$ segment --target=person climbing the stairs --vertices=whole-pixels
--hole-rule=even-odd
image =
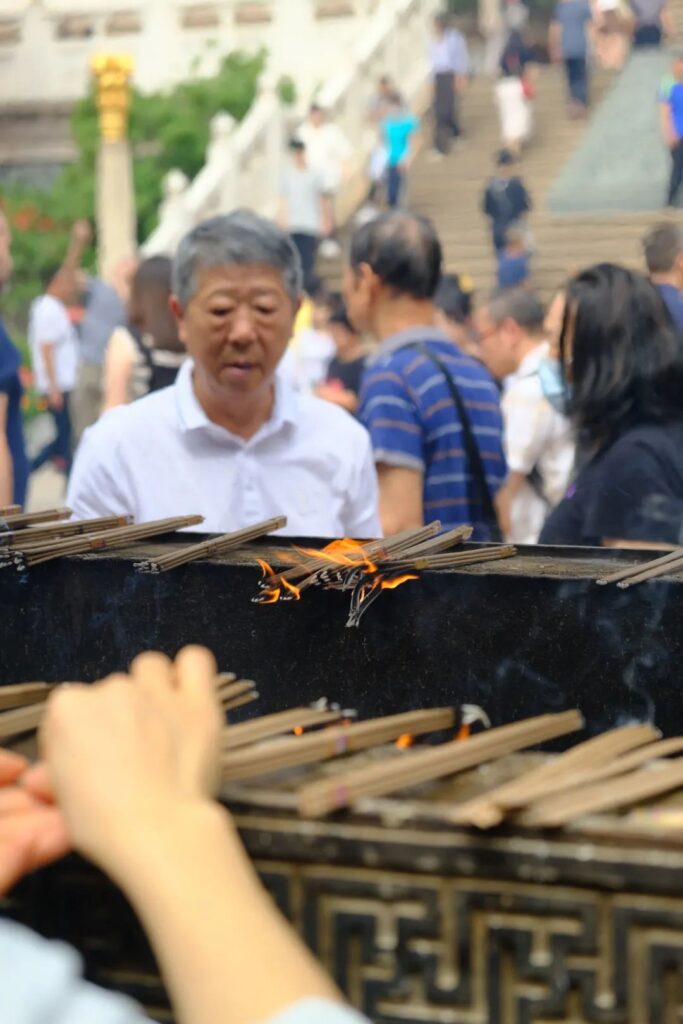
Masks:
[[[569,117],[585,117],[589,102],[588,57],[589,47],[588,32],[593,16],[589,0],[558,0],[554,12],[550,26],[548,43],[551,60],[556,63],[564,63],[569,95]]]
[[[521,178],[513,174],[514,158],[508,150],[502,149],[497,156],[497,170],[486,186],[483,199],[483,211],[490,221],[493,245],[499,258],[505,248],[507,230],[514,224],[519,225],[530,210],[532,205],[529,194]]]
[[[678,51],[674,57],[671,73],[663,82],[659,92],[660,119],[663,137],[671,153],[672,162],[667,201],[668,206],[675,207],[678,193],[683,182],[683,51]]]

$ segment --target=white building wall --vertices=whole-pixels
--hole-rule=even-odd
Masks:
[[[309,92],[347,63],[360,30],[381,5],[380,0],[175,0],[0,0],[0,104],[76,101],[88,89],[90,56],[103,50],[129,53],[135,61],[135,84],[144,92],[159,91],[193,76],[213,74],[223,56],[238,48],[253,52],[264,46],[269,51],[271,67],[279,74],[291,74],[303,92]]]

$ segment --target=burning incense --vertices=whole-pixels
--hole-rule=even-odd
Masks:
[[[142,572],[155,574],[168,571],[198,559],[222,553],[266,535],[270,534],[286,526],[288,521],[285,516],[279,516],[244,529],[209,540],[177,549],[166,555],[136,563],[135,568]]]
[[[392,741],[405,734],[419,735],[452,727],[456,717],[452,707],[405,713],[344,726],[334,727],[302,737],[277,740],[248,749],[225,754],[222,763],[222,781],[235,781],[268,774],[297,766],[318,762]]]
[[[15,516],[21,513],[22,509],[21,505],[16,504],[11,505],[0,508],[0,520],[6,518],[10,516]]]
[[[327,725],[338,722],[342,717],[347,717],[347,713],[331,710],[325,710],[315,707],[310,708],[296,708],[260,717],[251,721],[229,726],[224,729],[222,739],[222,749],[226,751],[299,730],[303,731],[307,728]]]
[[[544,715],[479,734],[461,743],[446,744],[425,750],[408,750],[398,759],[363,767],[303,786],[298,793],[298,812],[303,816],[318,817],[347,806],[362,798],[381,796],[471,768],[493,759],[578,730],[584,726],[583,718],[577,710],[563,713]]]
[[[318,582],[319,574],[329,570],[339,570],[345,567],[354,569],[369,565],[373,560],[389,557],[405,548],[435,536],[442,526],[438,521],[423,527],[410,529],[385,539],[375,541],[362,545],[354,541],[336,541],[320,551],[303,549],[301,562],[290,569],[275,574],[265,562],[260,563],[267,570],[260,584],[261,589],[267,592],[266,596],[254,599],[255,603],[272,603],[272,594],[279,590],[277,600],[281,597],[283,587],[287,591],[287,585],[303,578],[303,582],[293,589],[300,591]]]

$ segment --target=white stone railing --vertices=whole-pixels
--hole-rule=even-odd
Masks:
[[[276,75],[269,69],[262,78],[256,102],[243,122],[236,126],[228,114],[217,115],[212,124],[212,137],[205,166],[191,184],[179,171],[171,171],[164,183],[165,198],[160,211],[159,226],[143,247],[145,254],[172,253],[184,233],[207,217],[244,206],[271,217],[275,212],[286,152],[287,113],[278,99]],[[354,155],[349,175],[338,197],[338,222],[345,222],[364,196],[368,158],[376,142],[376,132],[367,120],[368,105],[381,75],[390,74],[409,103],[418,110],[423,106],[428,75],[427,51],[432,16],[440,6],[439,0],[381,0],[377,13],[359,33],[354,46],[346,50],[343,69],[332,75],[315,96],[353,143]],[[303,109],[313,93],[301,91],[300,81],[294,76]]]
[[[343,60],[359,26],[367,24],[384,0],[0,0],[0,105],[76,101],[84,95],[89,85],[89,61],[93,54],[103,50],[126,52],[135,62],[135,85],[144,92],[159,91],[191,77],[215,74],[221,59],[229,52],[240,49],[252,52],[264,47],[281,73],[296,71],[309,87],[320,81]]]

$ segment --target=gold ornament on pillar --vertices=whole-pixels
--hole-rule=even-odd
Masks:
[[[106,142],[119,142],[127,137],[128,119],[131,100],[130,80],[134,69],[134,62],[128,54],[100,54],[94,56],[91,62],[91,68],[96,80],[96,99],[98,111],[101,137]]]

